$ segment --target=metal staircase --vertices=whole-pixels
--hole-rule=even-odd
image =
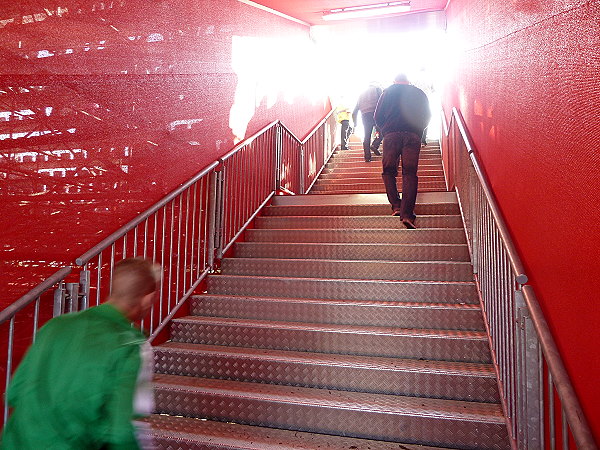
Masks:
[[[406,230],[397,217],[391,217],[380,176],[381,168],[378,158],[370,163],[360,162],[360,148],[336,154],[312,189],[315,195],[276,197],[234,249],[233,256],[222,259],[222,273],[209,276],[207,292],[192,299],[190,316],[172,320],[171,341],[156,347],[156,414],[148,418],[159,449],[254,449],[297,448],[412,449],[444,448],[465,449],[510,449],[510,445],[487,337],[469,259],[469,253],[455,193],[445,192],[438,147],[430,146],[423,150],[420,162],[420,193],[417,199],[417,230]]]
[[[347,193],[381,193],[385,191],[381,175],[382,170],[381,163],[381,156],[374,156],[372,163],[364,163],[363,149],[352,145],[349,150],[338,151],[325,168],[311,190],[312,194]],[[440,151],[438,145],[430,145],[421,149],[418,174],[419,178],[419,192],[433,192],[446,190]],[[399,172],[398,185],[401,191],[402,176]]]

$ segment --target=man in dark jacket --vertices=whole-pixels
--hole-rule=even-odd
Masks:
[[[383,173],[382,175],[386,190],[387,196],[395,216],[399,216],[406,227],[414,230],[416,217],[414,213],[418,183],[417,171],[422,134],[431,117],[428,99],[423,91],[409,84],[406,74],[400,74],[396,77],[393,85],[384,90],[374,114],[374,118],[377,125],[382,131],[384,139]],[[400,200],[397,188],[396,180],[400,158],[402,163],[402,199]]]
[[[375,124],[373,115],[382,91],[380,87],[373,83],[371,83],[369,87],[360,95],[357,103],[352,115],[354,123],[356,127],[358,113],[360,110],[365,135],[363,141],[364,157],[366,162],[370,162],[372,157],[371,152],[378,156],[381,155],[379,148],[382,138],[381,136],[377,137],[371,145],[371,137]]]

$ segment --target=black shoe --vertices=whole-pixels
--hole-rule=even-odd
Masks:
[[[402,219],[402,222],[407,229],[416,229],[415,222],[414,224],[414,219],[412,220],[407,218],[403,218],[405,219]]]
[[[373,160],[370,159],[365,159],[365,162],[369,163]]]
[[[371,151],[377,156],[381,156],[381,152],[376,148],[371,148]]]

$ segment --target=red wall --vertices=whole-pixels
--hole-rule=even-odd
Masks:
[[[0,307],[5,306],[51,270],[47,267],[70,261],[235,145],[229,119],[235,115],[240,138],[250,135],[278,118],[300,137],[304,137],[329,109],[325,95],[314,88],[317,62],[306,58],[311,45],[309,28],[234,0],[191,0],[169,1],[126,0],[105,1],[79,0],[0,2],[0,200],[2,228],[0,247]]]
[[[446,94],[445,111],[457,106],[465,119],[537,295],[552,329],[588,418],[600,441],[600,309],[597,304],[600,299],[600,252],[598,195],[600,191],[600,154],[597,143],[600,97],[600,36],[598,24],[600,1],[561,1],[451,0],[447,12],[449,38],[457,52],[453,77]]]

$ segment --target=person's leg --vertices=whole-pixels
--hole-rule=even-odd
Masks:
[[[400,214],[401,208],[401,202],[398,194],[396,178],[398,174],[398,167],[400,156],[402,149],[400,137],[401,133],[391,133],[386,136],[384,142],[384,151],[382,163],[383,167],[383,171],[382,176],[385,187],[388,200],[395,215]]]
[[[414,222],[416,217],[414,213],[418,186],[418,178],[417,174],[420,148],[420,136],[414,133],[406,132],[402,134],[401,150],[402,178],[402,190],[401,213],[401,218]]]
[[[383,134],[380,129],[376,126],[375,127],[375,131],[376,129],[377,134],[376,138],[372,141],[371,148],[372,152],[379,156],[381,153],[379,152],[379,148],[383,139]]]
[[[425,146],[427,145],[427,128],[425,128],[422,135],[421,142],[422,145]]]
[[[343,150],[348,149],[348,138],[349,124],[349,120],[343,120],[341,123],[341,149]]]
[[[373,112],[367,113],[361,113],[361,114],[364,131],[363,147],[364,151],[364,155],[365,161],[371,161],[371,152],[370,148],[371,140],[371,135],[375,124],[374,123]]]

